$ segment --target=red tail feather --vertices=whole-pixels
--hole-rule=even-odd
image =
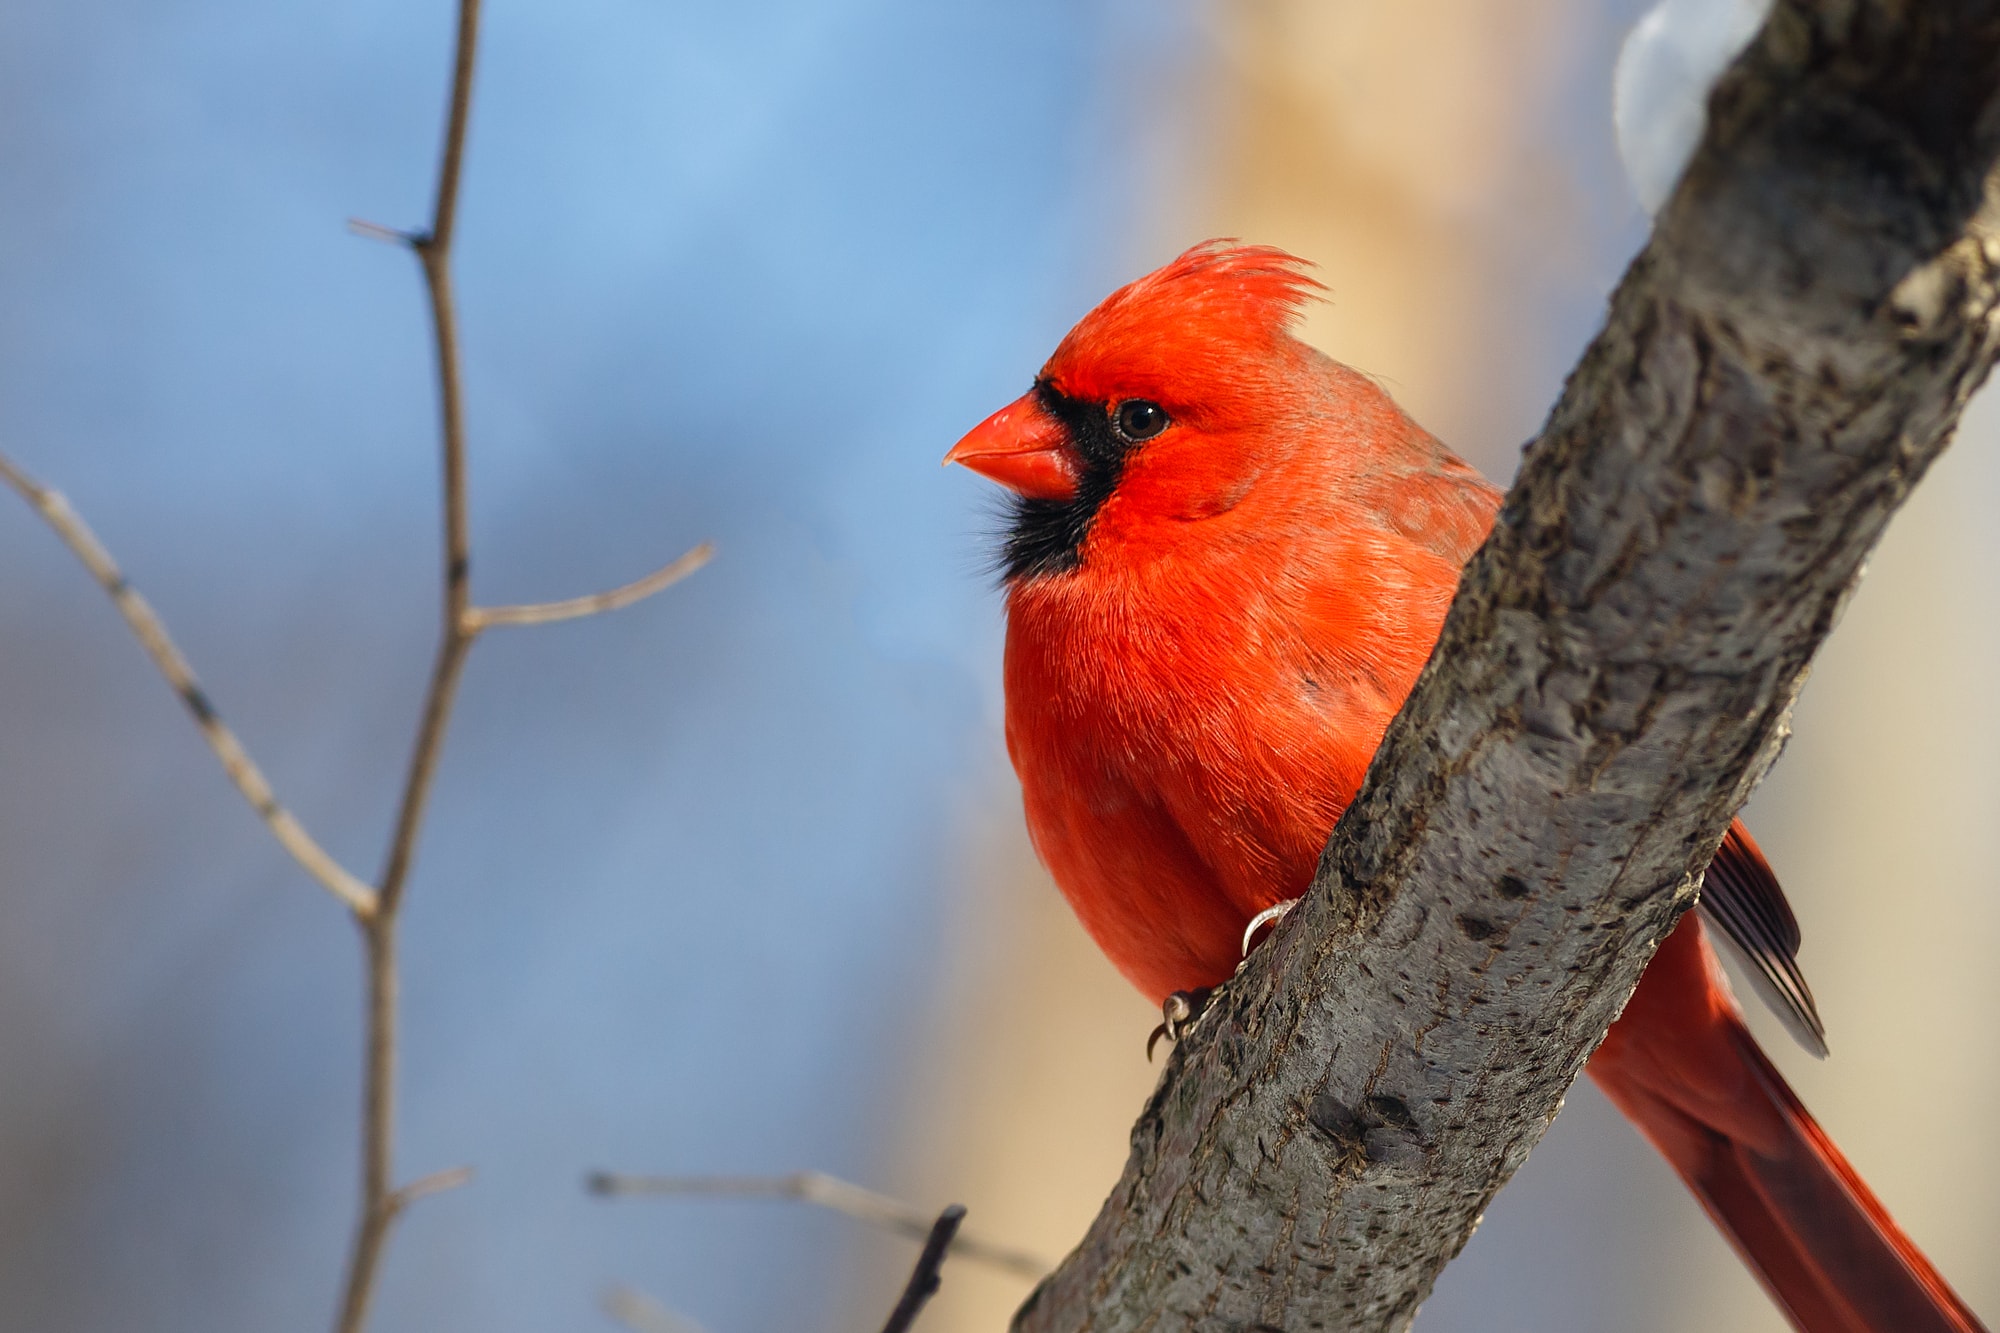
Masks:
[[[1802,1333],[1985,1333],[1979,1321],[1902,1231],[1792,1092],[1744,1026],[1697,917],[1691,912],[1662,946],[1621,1018],[1587,1067],[1600,1086],[1668,1159]]]

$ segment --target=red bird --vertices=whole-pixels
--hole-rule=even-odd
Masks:
[[[1327,839],[1432,648],[1465,562],[1488,534],[1501,493],[1407,417],[1376,384],[1298,341],[1291,325],[1319,287],[1287,253],[1210,241],[1111,295],[1069,332],[1024,396],[977,426],[947,456],[1016,493],[1002,557],[1007,588],[1006,733],[1034,845],[1084,925],[1122,974],[1168,1011],[1233,974],[1253,920],[1305,892]],[[1711,924],[1755,966],[1752,974],[1808,1046],[1823,1054],[1820,1023],[1795,960],[1799,931],[1764,857],[1739,822],[1709,867],[1700,902],[1662,946],[1588,1071],[1673,1165],[1799,1329],[1812,1333],[1964,1333],[1982,1328],[1813,1121],[1747,1031],[1709,942]]]

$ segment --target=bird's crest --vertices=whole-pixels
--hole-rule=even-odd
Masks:
[[[1308,273],[1311,264],[1275,247],[1242,245],[1228,238],[1197,244],[1166,265],[1113,292],[1079,322],[1052,355],[1042,374],[1069,392],[1095,399],[1101,381],[1133,373],[1201,383],[1213,380],[1227,363],[1258,357],[1286,338],[1303,309],[1326,289]]]

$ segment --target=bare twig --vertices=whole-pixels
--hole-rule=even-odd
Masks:
[[[799,1200],[826,1208],[910,1239],[921,1240],[930,1235],[936,1222],[933,1215],[901,1201],[820,1172],[808,1171],[780,1176],[752,1177],[714,1176],[682,1177],[652,1176],[597,1172],[587,1178],[587,1188],[600,1195],[713,1196]],[[998,1268],[1031,1281],[1040,1280],[1053,1266],[1040,1256],[961,1232],[952,1240],[952,1252],[961,1258]]]
[[[634,584],[605,593],[544,605],[479,609],[472,604],[463,393],[451,260],[477,49],[480,0],[460,0],[452,84],[430,228],[423,234],[400,233],[377,224],[349,222],[358,233],[378,239],[398,239],[409,245],[420,261],[432,316],[440,413],[443,601],[440,638],[372,911],[355,913],[364,931],[368,962],[367,1043],[362,1147],[363,1195],[338,1326],[340,1333],[358,1333],[363,1328],[386,1236],[404,1205],[433,1188],[392,1187],[398,1028],[397,925],[406,887],[465,661],[478,634],[489,626],[549,623],[624,607],[668,586],[706,562],[710,548],[705,544]]]
[[[454,236],[459,189],[470,108],[480,12],[479,0],[460,0],[447,128],[444,136],[430,232],[423,245],[447,255]]]
[[[609,1317],[637,1333],[706,1333],[703,1326],[671,1310],[652,1297],[631,1287],[620,1285],[606,1291],[601,1301],[602,1308]]]
[[[937,1218],[901,1297],[884,1326],[882,1333],[908,1333],[921,1309],[941,1286],[941,1268],[966,1211],[962,1205],[947,1206]]]
[[[404,246],[413,245],[418,237],[409,232],[360,218],[350,218],[346,223],[349,231],[358,236],[392,245]]]
[[[471,1166],[460,1166],[433,1173],[410,1182],[391,1192],[389,1206],[398,1213],[420,1199],[454,1190],[470,1184],[476,1174]]]
[[[372,913],[356,914],[364,934],[368,969],[366,1060],[363,1094],[362,1197],[337,1326],[339,1333],[359,1333],[365,1326],[385,1241],[408,1197],[393,1187],[399,979],[397,956],[399,913],[418,837],[465,659],[475,635],[469,627],[470,561],[462,391],[450,259],[477,47],[480,0],[460,0],[449,106],[430,231],[410,241],[420,260],[430,301],[435,339],[441,423],[443,560],[443,609],[441,635]]]
[[[375,893],[329,854],[277,799],[266,777],[213,707],[188,662],[151,606],[125,579],[112,557],[62,494],[38,483],[0,454],[0,478],[36,509],[104,589],[162,675],[181,699],[230,779],[279,843],[306,872],[358,916],[374,911]]]
[[[639,579],[611,590],[554,602],[490,607],[472,607],[468,613],[468,624],[473,633],[491,628],[550,624],[618,610],[662,591],[705,565],[713,555],[713,543],[703,542],[666,565]]]

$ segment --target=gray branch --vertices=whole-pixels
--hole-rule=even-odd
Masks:
[[[2000,0],[1780,0],[1766,29],[1714,93],[1706,139],[1527,459],[1493,536],[1469,567],[1434,655],[1327,849],[1313,890],[1180,1047],[1137,1125],[1126,1171],[1085,1240],[1016,1316],[1017,1331],[1401,1329],[1542,1133],[1663,936],[1693,900],[1701,867],[1784,741],[1791,702],[1887,520],[1940,451],[1995,356],[1996,265],[2000,265],[1993,176],[2000,119]]]

